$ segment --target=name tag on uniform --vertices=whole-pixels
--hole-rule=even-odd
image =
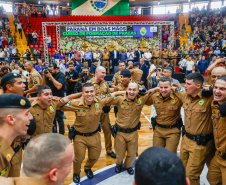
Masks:
[[[7,173],[8,169],[8,167],[7,167],[1,171],[0,172],[0,176],[2,176]]]
[[[129,105],[129,103],[122,102],[123,105]]]

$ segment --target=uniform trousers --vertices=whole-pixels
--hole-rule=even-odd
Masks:
[[[136,154],[138,147],[138,133],[139,132],[135,131],[131,133],[129,133],[117,132],[115,139],[115,143],[116,159],[116,164],[117,166],[121,166],[123,164],[123,160],[125,156],[126,151],[127,151],[127,155],[124,164],[124,166],[126,169],[131,167],[136,158]]]
[[[111,132],[109,124],[110,120],[109,115],[109,113],[106,113],[102,112],[100,119],[100,120],[102,127],[104,135],[105,143],[105,148],[107,153],[110,154],[112,151],[112,147]]]
[[[211,185],[226,185],[226,160],[221,157],[218,153],[218,151],[217,150],[214,157],[211,161],[208,172],[207,177],[208,180]]]
[[[171,65],[173,65],[175,68],[177,60],[175,59],[171,59],[170,61]]]
[[[158,67],[159,65],[159,58],[155,58],[154,61],[154,65]]]
[[[158,126],[156,126],[154,131],[153,138],[153,146],[160,146],[165,148],[175,153],[177,153],[177,148],[179,143],[181,132],[177,127],[169,128],[162,128]]]
[[[86,149],[88,149],[88,158],[84,167],[84,171],[85,170],[91,169],[98,159],[100,155],[101,151],[101,138],[99,132],[97,132],[97,133],[91,136],[86,137],[84,136],[76,135],[74,139],[74,153],[75,155],[73,163],[73,173],[78,174],[80,174],[81,169],[81,165],[84,159],[85,159]]]
[[[202,170],[203,170],[207,155],[209,155],[211,151],[212,145],[212,140],[208,141],[206,144],[206,146],[198,145],[197,145],[196,141],[191,140],[185,136],[182,139],[180,153],[180,158],[182,161],[185,167],[186,173],[186,175],[189,179],[191,183],[191,185],[199,185],[200,183],[200,177]]]
[[[107,65],[107,72],[109,75],[110,71],[110,62],[108,61],[103,61],[103,66],[105,69]]]
[[[63,135],[64,135],[65,131],[63,117],[63,111],[59,110],[56,110],[56,113],[55,118],[53,124],[53,126],[54,124],[53,129],[54,134],[56,132],[57,124],[56,122],[58,122],[59,129],[59,133]]]

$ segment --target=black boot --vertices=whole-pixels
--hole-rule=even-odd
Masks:
[[[134,171],[132,167],[131,167],[127,169],[126,169],[128,173],[128,174],[133,175],[134,173]]]
[[[112,151],[111,153],[107,153],[107,155],[111,156],[112,158],[116,158],[116,154]]]
[[[87,175],[88,178],[91,179],[93,178],[93,173],[91,169],[87,169],[89,170],[84,170]]]
[[[120,173],[122,169],[122,167],[121,166],[117,166],[116,164],[115,171],[116,173]]]
[[[77,174],[73,174],[73,182],[75,183],[79,183],[80,181],[80,176]]]

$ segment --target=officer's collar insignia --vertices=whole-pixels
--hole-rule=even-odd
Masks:
[[[188,105],[188,103],[186,102],[182,102],[186,105]]]
[[[12,157],[11,154],[7,154],[7,158],[11,158]]]
[[[153,102],[156,104],[160,104],[160,102],[156,101]]]
[[[71,104],[70,100],[66,105],[68,106],[72,105]]]
[[[139,99],[138,98],[138,103],[141,104],[143,102]]]
[[[31,114],[34,116],[39,116],[39,114]]]
[[[213,110],[212,113],[213,114],[216,112]]]
[[[51,105],[50,107],[50,110],[53,111],[54,111],[54,109]]]
[[[172,98],[171,103],[174,104],[175,102],[174,98],[173,100]]]
[[[184,89],[181,89],[180,92],[184,92]]]
[[[27,102],[23,99],[21,99],[20,103],[23,107],[26,103]]]
[[[99,104],[97,103],[95,103],[95,107],[98,108],[99,108]]]
[[[104,87],[107,88],[107,87],[104,83]]]
[[[204,101],[202,98],[199,102],[200,105],[203,105]]]
[[[174,90],[177,91],[182,90],[180,89],[182,88],[178,87]]]

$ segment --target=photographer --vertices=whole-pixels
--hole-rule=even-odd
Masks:
[[[61,72],[60,72],[58,67],[56,63],[53,63],[53,64],[49,66],[49,68],[44,70],[43,79],[43,85],[47,85],[51,88],[53,96],[62,97],[64,97],[64,92],[66,83],[66,79],[64,74]],[[63,116],[63,112],[61,110],[57,110],[56,113],[54,123],[55,126],[53,128],[54,131],[52,132],[56,132],[56,120],[58,123],[59,129],[59,133],[63,135],[65,131],[64,128]]]
[[[82,74],[81,72],[80,77],[75,86],[74,91],[76,93],[82,92],[82,88],[85,83],[89,80],[93,78],[89,75],[90,73],[89,74],[89,69],[88,67],[84,67],[82,70]]]
[[[70,64],[68,63],[73,63],[75,67],[74,66],[74,70],[75,70],[79,73],[81,70],[80,64],[79,63],[76,59],[74,54],[73,53],[70,59],[67,63],[68,66]]]
[[[79,75],[74,69],[74,65],[73,63],[69,63],[69,72],[66,72],[67,87],[66,94],[69,95],[73,93],[74,93],[74,89],[76,84],[79,79]]]

